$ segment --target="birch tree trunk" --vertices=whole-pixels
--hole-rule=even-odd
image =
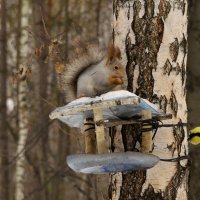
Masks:
[[[164,123],[176,123],[181,122],[187,123],[186,86],[187,34],[187,12],[188,2],[184,0],[130,0],[126,1],[122,0],[114,0],[113,8],[114,8],[114,43],[119,46],[124,53],[123,60],[126,67],[128,82],[127,88],[141,97],[145,98],[154,103],[158,103],[163,111],[173,115],[172,120],[165,120]],[[173,163],[159,162],[159,164],[153,168],[146,171],[135,171],[128,173],[119,173],[111,176],[109,195],[111,200],[122,199],[164,199],[168,200],[181,199],[187,199],[187,190],[188,174],[187,161],[182,161]],[[155,138],[152,153],[162,158],[172,158],[188,154],[187,133],[186,127],[179,126],[168,128],[160,128],[157,133]],[[122,134],[123,146],[125,151],[132,151],[141,150],[141,137],[138,135],[136,127],[130,125],[122,128]],[[118,146],[114,141],[112,146]]]
[[[24,198],[24,187],[25,162],[24,164],[25,158],[25,151],[24,151],[26,143],[28,132],[28,109],[27,94],[28,92],[27,87],[26,78],[28,71],[28,70],[27,66],[22,65],[23,59],[26,59],[28,54],[28,50],[29,48],[27,43],[28,39],[28,34],[26,30],[26,27],[28,27],[29,6],[29,2],[25,0],[20,0],[19,3],[19,7],[18,11],[21,18],[17,20],[21,20],[18,25],[19,32],[18,37],[19,43],[18,41],[17,63],[19,64],[18,69],[19,76],[18,91],[18,108],[19,130],[19,138],[17,148],[17,155],[20,155],[17,160],[16,163],[16,182],[15,199],[18,200],[23,200]]]
[[[0,185],[0,198],[5,200],[9,200],[9,185],[10,187],[9,178],[9,159],[8,161],[9,155],[8,141],[7,110],[6,106],[7,96],[7,75],[8,77],[7,68],[7,5],[6,0],[2,0],[1,3],[0,14],[1,20],[0,41],[0,76],[1,74],[0,81],[0,167],[1,172],[0,176],[1,180]]]

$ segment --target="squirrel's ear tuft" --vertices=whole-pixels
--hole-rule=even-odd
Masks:
[[[116,47],[112,44],[110,45],[109,46],[107,54],[107,63],[111,63],[113,60],[117,58],[117,59],[121,59],[121,52],[119,48],[120,47]]]
[[[115,54],[115,48],[113,44],[112,44],[110,45],[109,45],[107,53],[107,63],[109,63],[113,61]]]
[[[121,59],[121,52],[119,48],[120,47],[115,47],[115,57],[119,59]]]

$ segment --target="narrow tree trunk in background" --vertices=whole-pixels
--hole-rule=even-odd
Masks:
[[[39,128],[40,126],[39,130],[42,134],[43,132],[42,143],[42,149],[41,153],[42,159],[42,163],[43,163],[40,169],[41,169],[41,173],[43,181],[43,184],[48,178],[47,170],[48,166],[48,157],[47,153],[48,141],[48,124],[49,118],[48,116],[49,112],[46,101],[43,100],[47,100],[47,87],[48,81],[47,83],[48,75],[48,64],[41,62],[39,65],[39,90],[40,100],[39,104],[40,112],[39,117],[40,115]],[[44,191],[45,196],[45,200],[49,200],[49,196],[48,187],[45,187],[43,193]]]
[[[47,61],[45,56],[38,60],[38,83],[37,81],[38,87],[38,100],[37,106],[38,110],[37,117],[38,134],[42,134],[40,146],[39,144],[38,146],[37,153],[37,157],[39,158],[39,162],[41,163],[39,166],[39,174],[41,182],[41,185],[45,184],[49,177],[47,171],[48,167],[49,169],[48,162],[48,153],[47,151],[49,143],[48,138],[49,121],[49,117],[48,116],[50,111],[49,111],[47,103],[46,104],[48,93],[48,86],[49,66],[48,61]],[[34,2],[34,31],[37,35],[42,36],[42,41],[40,44],[36,39],[36,46],[37,48],[41,46],[41,45],[47,45],[50,39],[47,34],[45,29],[49,26],[46,23],[45,16],[45,1],[43,0],[37,0],[35,1]],[[48,200],[49,198],[49,193],[48,186],[46,186],[43,190],[38,193],[39,197],[43,200]],[[48,51],[48,49],[45,49],[45,51]],[[45,48],[49,47],[45,46]],[[42,19],[43,17],[44,21]],[[42,23],[44,22],[45,24]]]
[[[18,93],[19,103],[18,107],[19,109],[19,138],[17,146],[17,155],[21,155],[20,156],[17,160],[16,165],[16,184],[15,199],[18,200],[23,200],[24,198],[24,186],[25,162],[24,164],[25,158],[25,151],[24,151],[28,134],[28,119],[29,113],[28,115],[27,96],[27,91],[26,74],[21,74],[20,76],[20,80]],[[26,73],[27,69],[27,67],[21,65],[20,68],[21,69]]]
[[[114,38],[115,44],[119,46],[125,54],[123,56],[123,60],[126,68],[128,79],[128,90],[152,102],[159,104],[162,110],[173,115],[172,120],[165,120],[164,123],[170,123],[187,122],[186,89],[186,76],[187,42],[187,8],[188,4],[186,0],[168,1],[170,0],[132,0],[128,1],[118,0],[114,0]],[[159,199],[187,199],[188,170],[186,161],[182,162],[168,163],[161,162],[153,168],[146,171],[135,171],[128,173],[121,173],[111,176],[110,195],[110,199]],[[187,133],[186,128],[181,125],[173,128],[163,128],[159,129],[154,140],[154,147],[151,152],[161,158],[170,158],[188,154]],[[142,150],[138,145],[141,139],[137,134],[134,126],[123,126],[122,131],[123,143],[125,151],[133,151],[137,149]]]
[[[58,133],[57,145],[58,145],[57,149],[54,163],[54,167],[55,171],[62,171],[64,163],[65,163],[66,148],[68,140],[66,139],[68,135],[64,134],[59,128]],[[62,189],[63,181],[63,179],[62,181],[59,175],[53,179],[49,185],[49,188],[51,188],[51,190],[49,193],[49,199],[47,200],[52,200],[63,199],[61,198],[60,197],[60,193]],[[54,88],[57,88],[55,84],[56,82],[56,78],[54,66],[50,62],[49,71],[49,78],[48,76],[49,82],[48,87],[50,88],[50,92],[46,95],[52,96],[50,95],[56,92],[57,94],[57,101],[60,104],[64,103],[61,101],[63,100],[62,95]],[[49,19],[47,24],[49,33],[53,28],[52,19],[54,8],[54,3],[52,0],[48,0],[48,11],[47,9],[48,15],[48,19]],[[59,31],[58,34],[62,32],[63,28],[63,24],[59,24],[61,25],[57,27]],[[68,10],[62,6],[62,9],[64,13],[68,16]],[[51,136],[51,132],[48,134],[50,135],[49,142],[50,144],[52,139]],[[64,4],[68,4],[68,0],[63,1],[65,2],[61,2]],[[68,25],[68,23],[64,22],[65,26],[64,27]],[[66,42],[68,40],[66,36],[65,38]],[[67,32],[65,34],[67,37]],[[54,147],[55,143],[53,143]],[[54,131],[53,134],[54,136]]]
[[[28,26],[29,6],[29,2],[25,0],[19,0],[19,8],[18,10],[20,19],[17,20],[19,20],[18,27],[18,31],[17,54],[17,65],[19,73],[18,94],[18,118],[19,138],[17,146],[17,156],[19,153],[20,157],[17,159],[16,164],[16,184],[15,199],[18,200],[23,200],[24,198],[24,193],[25,191],[24,187],[25,162],[24,164],[25,158],[25,153],[24,149],[25,147],[28,134],[28,108],[27,95],[28,93],[26,79],[28,68],[27,66],[22,65],[23,60],[27,59],[28,57],[28,52],[29,48],[27,43],[28,41],[28,34],[26,30]]]
[[[47,22],[47,26],[48,30],[50,30],[52,26],[52,15],[51,17],[52,13],[53,4],[52,0],[48,0],[47,5],[47,12],[48,10],[47,15],[48,19]]]
[[[18,0],[17,19],[18,20],[17,23],[16,39],[16,64],[17,68],[19,67],[21,58],[21,54],[20,50],[21,46],[21,35],[22,35],[21,31],[22,33],[21,28],[21,23],[22,19],[21,21],[22,15],[22,0]]]
[[[17,23],[16,40],[16,67],[17,69],[15,70],[18,70],[20,64],[21,54],[20,50],[21,44],[21,19],[22,11],[21,13],[22,4],[22,0],[20,0],[18,1],[17,14]],[[18,97],[16,98],[17,104],[17,109],[16,114],[17,118],[16,116],[17,132],[19,129],[19,99]],[[19,92],[19,85],[18,83],[16,87],[17,91],[17,95]]]
[[[1,154],[0,161],[0,168],[1,172],[0,175],[1,179],[0,186],[0,193],[1,191],[0,198],[3,200],[9,200],[9,170],[9,165],[8,167],[9,162],[8,158],[9,158],[8,140],[7,123],[7,110],[6,106],[7,96],[7,24],[6,26],[7,20],[7,13],[6,0],[2,0],[1,3],[1,20],[0,41],[0,53],[1,51],[0,58],[0,88],[0,95],[1,99],[0,106],[0,156]]]

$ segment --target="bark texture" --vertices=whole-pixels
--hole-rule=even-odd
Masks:
[[[163,123],[170,123],[187,122],[186,89],[185,91],[186,75],[187,35],[187,0],[181,0],[171,1],[169,0],[115,0],[113,5],[114,13],[114,41],[124,51],[123,60],[126,67],[128,82],[127,86],[128,90],[154,103],[157,103],[161,109],[168,113],[172,113],[173,117],[172,120],[167,120]],[[153,168],[147,171],[136,171],[129,173],[118,174],[111,176],[111,185],[109,191],[110,199],[187,199],[187,186],[188,172],[187,161],[183,162],[169,163],[161,162]],[[152,153],[162,158],[170,158],[188,154],[187,135],[186,128],[181,125],[171,128],[165,128],[159,129],[153,142],[154,142]],[[122,127],[122,138],[125,151],[141,151],[141,135],[138,127],[131,125]]]

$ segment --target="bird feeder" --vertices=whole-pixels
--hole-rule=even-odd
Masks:
[[[85,154],[71,155],[67,157],[67,163],[75,172],[92,173],[96,174],[99,173],[106,173],[132,170],[147,169],[152,167],[157,164],[160,159],[156,156],[148,153],[152,151],[152,131],[145,127],[147,129],[142,134],[142,153],[136,152],[113,153],[109,153],[106,144],[105,128],[118,125],[139,123],[141,119],[143,120],[156,119],[160,120],[172,118],[170,114],[166,114],[159,110],[155,105],[144,99],[143,99],[136,95],[127,91],[121,90],[123,91],[117,91],[109,92],[98,97],[92,98],[88,97],[84,97],[71,102],[65,106],[55,109],[50,115],[50,119],[58,119],[72,127],[83,128],[85,136]],[[89,127],[95,125],[95,132]],[[98,154],[96,154],[96,148]]]

